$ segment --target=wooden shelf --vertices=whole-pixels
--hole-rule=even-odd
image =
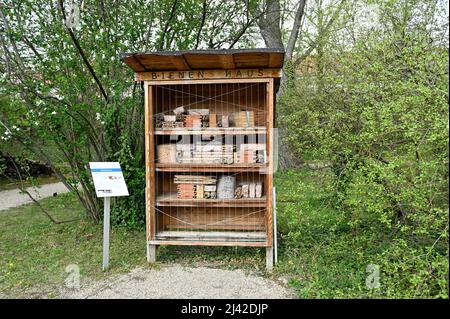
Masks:
[[[159,239],[155,240],[149,240],[147,243],[151,245],[157,245],[155,246],[163,245],[186,246],[230,246],[234,247],[238,246],[245,247],[266,247],[271,245],[266,241],[237,241],[215,240],[188,240],[174,239],[166,240]]]
[[[262,164],[168,164],[156,163],[156,171],[161,172],[254,172],[267,173],[268,163]]]
[[[266,233],[258,231],[259,232],[249,232],[227,231],[222,232],[212,231],[211,232],[207,231],[161,231],[156,234],[156,240],[199,240],[222,241],[242,241],[261,242],[266,241]]]
[[[253,198],[231,199],[178,199],[176,193],[171,193],[167,194],[157,195],[156,206],[169,206],[192,207],[266,207],[267,205],[266,197],[264,196],[260,198]]]
[[[199,129],[189,128],[159,128],[155,129],[155,135],[238,135],[261,134],[266,134],[267,132],[266,127],[251,127],[247,128],[233,127],[227,128],[203,128]]]

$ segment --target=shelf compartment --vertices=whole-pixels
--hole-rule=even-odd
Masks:
[[[263,174],[267,172],[268,167],[268,163],[260,164],[168,164],[156,163],[156,171],[159,172],[207,172],[205,173],[214,172],[258,172]]]
[[[223,208],[193,207],[166,207],[159,207],[157,214],[159,223],[157,229],[159,231],[231,231],[266,231],[266,210],[258,208]]]
[[[267,238],[265,232],[248,232],[226,231],[222,232],[188,231],[163,231],[156,233],[156,240],[180,240],[195,241],[199,240],[216,241],[222,241],[237,242],[241,241],[248,242],[246,241],[255,242],[265,242]]]
[[[203,128],[199,129],[185,128],[159,128],[155,129],[155,135],[216,135],[235,135],[266,134],[267,132],[266,127],[259,126],[257,127],[251,127],[247,128],[243,127],[242,128],[238,127],[218,128]]]
[[[258,198],[227,199],[178,199],[176,193],[170,193],[166,194],[158,195],[156,201],[156,206],[169,206],[192,207],[267,207],[267,201],[265,196]]]

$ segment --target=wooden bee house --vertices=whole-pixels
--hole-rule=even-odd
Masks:
[[[276,49],[247,49],[243,50],[207,50],[124,54],[121,59],[136,72],[136,81],[143,81],[145,89],[146,192],[147,255],[149,262],[155,261],[157,245],[253,246],[266,248],[266,263],[269,270],[273,265],[273,131],[275,98],[284,58],[284,51]]]

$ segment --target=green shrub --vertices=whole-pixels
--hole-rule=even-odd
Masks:
[[[316,218],[313,225],[309,224],[314,207],[284,207],[281,226],[290,247],[305,247],[317,245],[317,240],[324,240],[326,248],[321,253],[328,253],[336,249],[348,250],[342,241],[346,241],[362,254],[361,261],[353,264],[359,267],[360,278],[366,278],[364,265],[374,264],[379,266],[382,280],[380,288],[375,291],[367,291],[364,282],[354,282],[353,288],[346,286],[345,291],[352,296],[352,289],[374,297],[448,297],[448,248],[448,199],[449,191],[448,176],[449,129],[448,122],[448,43],[440,37],[446,32],[436,21],[436,1],[378,1],[381,28],[372,27],[352,44],[351,49],[329,45],[324,55],[314,57],[325,67],[314,73],[292,80],[287,91],[280,100],[279,124],[292,128],[285,141],[298,158],[331,163],[331,176],[328,191],[333,197],[325,196],[318,185],[314,194],[301,180],[296,186],[311,193],[312,198],[321,197],[326,206],[333,209],[339,221],[331,219],[332,213],[319,209],[329,220]],[[334,239],[333,244],[325,240],[326,236]],[[337,257],[330,254],[330,259],[336,261]],[[304,208],[308,214],[297,211]]]
[[[114,155],[116,160],[120,162],[130,195],[125,197],[121,197],[117,198],[115,204],[112,209],[111,221],[116,224],[133,228],[138,227],[142,227],[145,223],[145,185],[145,165],[143,165],[143,154],[141,153],[133,154],[128,143],[127,144],[128,139],[125,136],[120,139],[120,150]]]

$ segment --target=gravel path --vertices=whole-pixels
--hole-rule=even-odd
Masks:
[[[81,280],[80,289],[72,289],[66,288],[62,289],[59,298],[80,299],[110,299],[118,298],[125,299],[129,298],[138,299],[184,299],[197,298],[201,299],[214,298],[241,299],[245,298],[266,299],[272,298],[276,299],[293,297],[292,291],[273,281],[253,274],[247,274],[241,270],[228,270],[214,269],[202,267],[194,268],[173,265],[171,266],[163,266],[159,269],[146,269],[138,268],[125,275],[116,276],[112,278],[101,281],[85,283]]]
[[[0,212],[9,208],[17,207],[26,204],[31,203],[32,201],[27,194],[21,193],[19,189],[15,189],[11,190],[0,191]],[[26,188],[34,198],[38,199],[42,199],[46,197],[52,196],[55,192],[59,193],[63,193],[68,192],[68,190],[63,183],[52,183],[43,185],[37,188],[32,187]]]

